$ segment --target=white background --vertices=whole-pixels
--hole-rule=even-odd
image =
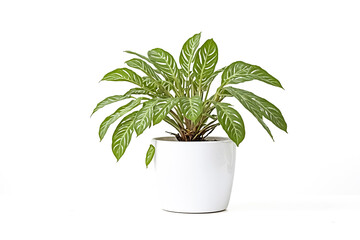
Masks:
[[[0,6],[0,102],[1,106],[0,131],[0,239],[209,239],[353,239],[360,239],[360,160],[359,146],[360,60],[359,8],[356,1],[177,1],[35,1],[1,1]],[[232,102],[240,111],[245,121],[247,137],[237,150],[237,165],[232,197],[228,210],[217,214],[193,215],[174,214],[160,210],[157,205],[152,167],[145,169],[144,156],[152,137],[165,135],[165,130],[171,130],[166,124],[159,124],[133,140],[124,157],[117,163],[111,152],[110,133],[100,144],[97,136],[98,124],[118,106],[108,106],[90,118],[90,114],[97,102],[108,96],[125,92],[132,85],[125,83],[108,82],[98,83],[104,74],[123,65],[130,57],[123,50],[132,50],[144,54],[152,48],[160,47],[170,52],[177,58],[184,40],[201,31],[203,40],[213,38],[219,46],[219,68],[238,60],[261,66],[280,80],[286,91],[258,82],[244,83],[242,87],[268,99],[281,109],[288,123],[288,135],[270,125],[275,139],[274,143],[255,119],[236,102]],[[225,135],[219,128],[214,135]]]

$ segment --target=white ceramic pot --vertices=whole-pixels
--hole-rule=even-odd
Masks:
[[[228,138],[214,137],[209,137],[207,141],[181,142],[172,137],[163,137],[153,139],[153,143],[156,149],[154,161],[161,208],[168,211],[188,213],[201,213],[222,211],[227,208],[230,198],[234,174],[236,147],[234,143]]]

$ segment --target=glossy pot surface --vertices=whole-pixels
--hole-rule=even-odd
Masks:
[[[161,208],[168,211],[188,213],[201,213],[222,211],[227,208],[230,198],[234,174],[235,162],[236,146],[230,139],[218,137],[208,138],[208,141],[180,142],[172,137],[162,137],[153,139],[153,143],[155,147],[155,156],[154,161]]]

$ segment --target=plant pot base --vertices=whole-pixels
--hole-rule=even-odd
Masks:
[[[164,211],[173,213],[186,214],[206,214],[217,213],[226,211],[226,209],[211,211],[193,211],[195,212],[191,211],[176,211],[164,209],[161,209]]]

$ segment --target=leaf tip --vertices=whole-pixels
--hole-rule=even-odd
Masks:
[[[90,119],[93,115],[97,110],[98,109],[94,109],[90,116]]]
[[[275,79],[277,80],[277,84],[274,86],[276,86],[284,90],[286,89],[282,86],[282,85],[279,80]]]
[[[102,134],[99,130],[99,134],[100,142],[102,141],[105,135],[106,134]]]
[[[235,142],[234,140],[234,142],[238,148],[239,146],[242,141],[242,140],[238,141]]]
[[[117,152],[113,150],[113,153],[116,159],[116,162],[120,162],[119,161],[122,156],[121,154],[120,156],[116,153]]]

